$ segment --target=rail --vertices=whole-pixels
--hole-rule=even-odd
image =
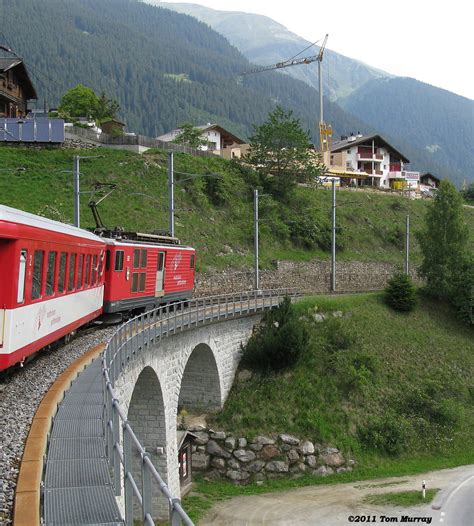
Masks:
[[[285,296],[296,297],[301,296],[300,291],[293,289],[272,289],[237,293],[228,295],[220,295],[189,300],[158,308],[138,316],[128,321],[119,328],[109,340],[102,356],[102,365],[105,408],[104,415],[104,424],[108,461],[113,473],[115,496],[121,496],[123,487],[125,506],[125,521],[127,526],[134,526],[133,497],[135,496],[141,507],[143,525],[155,525],[152,516],[152,482],[156,483],[169,504],[169,518],[172,526],[183,524],[192,526],[193,523],[182,507],[179,498],[173,496],[169,488],[153,465],[149,456],[132,429],[114,391],[115,382],[119,378],[125,367],[148,348],[165,338],[175,334],[198,326],[211,324],[225,319],[245,316],[274,308]],[[132,473],[132,445],[137,448],[141,459],[141,473],[142,493]],[[122,427],[123,447],[120,442],[120,427]]]

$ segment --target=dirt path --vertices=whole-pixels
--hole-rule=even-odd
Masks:
[[[474,472],[474,465],[438,471],[412,476],[390,478],[344,484],[306,487],[282,493],[273,493],[250,497],[240,497],[218,504],[199,522],[199,526],[301,526],[305,525],[342,526],[358,522],[354,517],[370,515],[370,524],[379,524],[408,522],[440,525],[441,511],[433,511],[430,504],[403,509],[395,507],[379,506],[363,503],[364,499],[367,495],[394,491],[421,490],[422,480],[426,480],[426,488],[439,488],[445,491],[458,481]],[[416,520],[402,520],[403,515]],[[369,522],[367,518],[359,522]]]

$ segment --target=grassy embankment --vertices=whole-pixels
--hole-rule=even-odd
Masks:
[[[214,417],[213,428],[229,430],[242,436],[279,432],[288,432],[337,447],[357,459],[358,465],[353,472],[322,478],[307,476],[294,480],[267,481],[263,485],[235,486],[229,483],[198,481],[195,492],[184,502],[194,517],[198,518],[217,501],[239,495],[246,495],[281,490],[306,485],[345,482],[390,476],[400,476],[456,466],[474,462],[474,329],[460,323],[450,307],[422,298],[414,312],[407,314],[396,313],[384,305],[381,293],[351,296],[307,298],[295,306],[310,334],[310,347],[295,367],[278,375],[255,376],[248,382],[235,384],[222,412]],[[313,322],[312,313],[331,313],[339,310],[347,315],[342,318],[330,318],[322,323]]]
[[[120,225],[130,229],[150,230],[167,228],[167,184],[166,153],[157,149],[140,156],[129,152],[104,149],[85,151],[47,149],[39,150],[1,147],[0,152],[0,203],[64,221],[72,222],[72,160],[74,153],[85,156],[102,155],[103,159],[81,160],[81,189],[86,192],[95,181],[118,183],[116,192],[100,205],[101,216],[108,226]],[[175,154],[175,168],[177,172],[204,174],[219,173],[221,178],[199,178],[176,185],[176,234],[186,243],[192,244],[199,250],[198,269],[251,266],[253,262],[253,213],[252,190],[259,184],[257,175],[223,159],[198,158],[183,154]],[[421,225],[427,202],[411,201],[395,196],[361,192],[342,191],[338,194],[339,260],[403,262],[405,215],[410,212],[413,231]],[[261,198],[260,215],[263,220],[260,225],[261,267],[269,267],[275,259],[302,260],[329,259],[329,222],[331,201],[330,190],[299,188],[289,203],[282,204],[269,197]],[[93,227],[91,213],[87,206],[88,195],[81,195],[81,220],[84,227]],[[412,236],[412,258],[415,263],[420,259],[417,240]],[[474,209],[466,209],[466,219],[474,231]],[[308,221],[313,221],[318,230],[308,233]],[[176,182],[187,177],[177,174]],[[304,235],[309,243],[304,246]],[[299,241],[294,239],[298,230]]]

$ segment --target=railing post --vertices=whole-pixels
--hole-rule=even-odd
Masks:
[[[123,422],[123,444],[124,484],[125,508],[125,522],[127,526],[133,526],[133,489],[129,478],[131,474],[132,466],[132,455],[131,438],[127,426],[127,422]]]
[[[169,503],[170,505],[170,522],[171,526],[181,526],[182,523],[181,518],[175,508],[175,503],[180,503],[180,499],[178,498],[172,498]]]
[[[120,440],[119,434],[120,426],[120,417],[119,417],[116,405],[116,401],[112,399],[112,426],[113,448],[113,465],[114,483],[115,495],[120,497],[121,493],[121,481],[120,458],[118,448]]]
[[[146,457],[149,457],[149,453],[144,452],[146,453],[142,453],[142,511],[143,521],[145,521],[147,514],[152,514],[152,503],[151,480],[151,476],[150,471],[148,465],[145,460]]]

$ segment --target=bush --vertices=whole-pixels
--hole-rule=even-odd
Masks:
[[[390,279],[385,290],[385,302],[395,310],[407,312],[413,310],[416,304],[416,290],[414,285],[410,276],[402,272],[398,272]]]
[[[406,447],[409,433],[408,434],[409,427],[408,423],[398,415],[389,413],[381,417],[373,417],[364,428],[359,429],[359,438],[366,448],[370,449],[393,456],[399,455]]]
[[[459,266],[458,271],[454,276],[451,285],[450,298],[457,310],[459,318],[466,323],[472,325],[474,324],[474,256],[466,256]]]
[[[300,321],[295,313],[289,298],[285,298],[277,308],[267,312],[264,316],[262,322],[243,349],[242,366],[266,374],[283,370],[294,366],[304,352],[308,349],[309,337],[306,327]]]

